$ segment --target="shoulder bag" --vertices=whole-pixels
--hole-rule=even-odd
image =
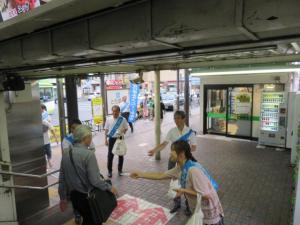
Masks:
[[[112,192],[108,191],[104,191],[98,188],[93,188],[90,192],[81,178],[74,163],[72,151],[73,153],[73,150],[71,147],[69,153],[69,154],[71,162],[76,173],[81,182],[88,192],[87,195],[87,200],[92,214],[93,220],[96,224],[101,224],[107,221],[113,211],[117,206],[117,201],[115,196]]]

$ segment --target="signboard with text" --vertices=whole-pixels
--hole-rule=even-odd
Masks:
[[[92,99],[92,111],[93,119],[95,124],[98,125],[103,123],[103,102],[101,97],[97,97],[97,98]]]
[[[21,14],[26,13],[40,6],[40,0],[0,0],[0,22],[5,21],[6,21],[17,16]]]
[[[158,205],[151,203],[139,198],[133,197],[129,195],[125,195],[118,199],[118,205],[111,215],[110,220],[118,224],[127,225],[165,225],[173,218],[174,214],[170,214],[168,209]]]

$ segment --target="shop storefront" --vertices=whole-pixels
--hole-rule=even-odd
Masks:
[[[257,129],[261,120],[260,116],[261,94],[267,92],[272,93],[284,91],[284,85],[280,84],[238,84],[232,85],[204,85],[204,108],[206,109],[204,112],[204,134],[217,134],[241,138],[254,139],[257,137],[253,137],[253,129]],[[267,88],[272,86],[272,90]]]
[[[202,134],[214,134],[240,138],[257,140],[258,139],[263,125],[272,130],[278,129],[279,124],[271,123],[273,119],[272,116],[277,116],[271,111],[276,111],[271,107],[277,107],[275,102],[278,96],[278,95],[282,95],[286,96],[283,101],[288,102],[287,95],[289,91],[289,78],[288,74],[281,74],[277,76],[271,75],[253,75],[245,76],[237,75],[201,77],[201,86],[200,109],[201,111],[200,126]],[[274,100],[270,100],[273,104],[268,104],[268,109],[261,110],[263,105],[262,100],[263,96],[267,97]],[[261,114],[263,110],[266,114]]]

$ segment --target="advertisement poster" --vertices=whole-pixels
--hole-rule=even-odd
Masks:
[[[107,90],[107,98],[108,114],[112,114],[112,106],[116,105],[120,105],[123,96],[127,96],[127,99],[130,99],[128,98],[129,94],[129,90],[127,89],[124,89],[120,90]]]
[[[134,122],[136,118],[137,108],[138,102],[138,98],[140,90],[140,86],[141,85],[137,84],[130,83],[130,109],[129,122]]]
[[[0,22],[6,21],[19,15],[20,14],[28,12],[40,6],[40,0],[0,0]]]
[[[97,97],[97,98],[92,99],[92,114],[94,122],[97,125],[99,125],[103,123],[103,104],[102,99],[101,97]]]
[[[251,112],[252,105],[251,102],[251,94],[247,93],[243,93],[236,96],[235,97],[236,101],[235,108],[235,113],[238,114],[249,114],[250,116]]]

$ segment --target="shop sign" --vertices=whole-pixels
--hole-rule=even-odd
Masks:
[[[20,14],[28,12],[41,5],[39,0],[0,0],[0,13],[1,17],[0,18],[0,22],[8,20],[19,15]]]
[[[106,82],[106,86],[107,90],[119,90],[123,88],[123,81],[121,80],[107,80]]]
[[[129,195],[125,195],[118,199],[118,205],[112,214],[110,220],[118,224],[127,225],[162,225],[166,224],[171,220],[174,215],[169,213],[169,210],[165,208],[155,204],[151,203],[139,198],[133,197]]]

